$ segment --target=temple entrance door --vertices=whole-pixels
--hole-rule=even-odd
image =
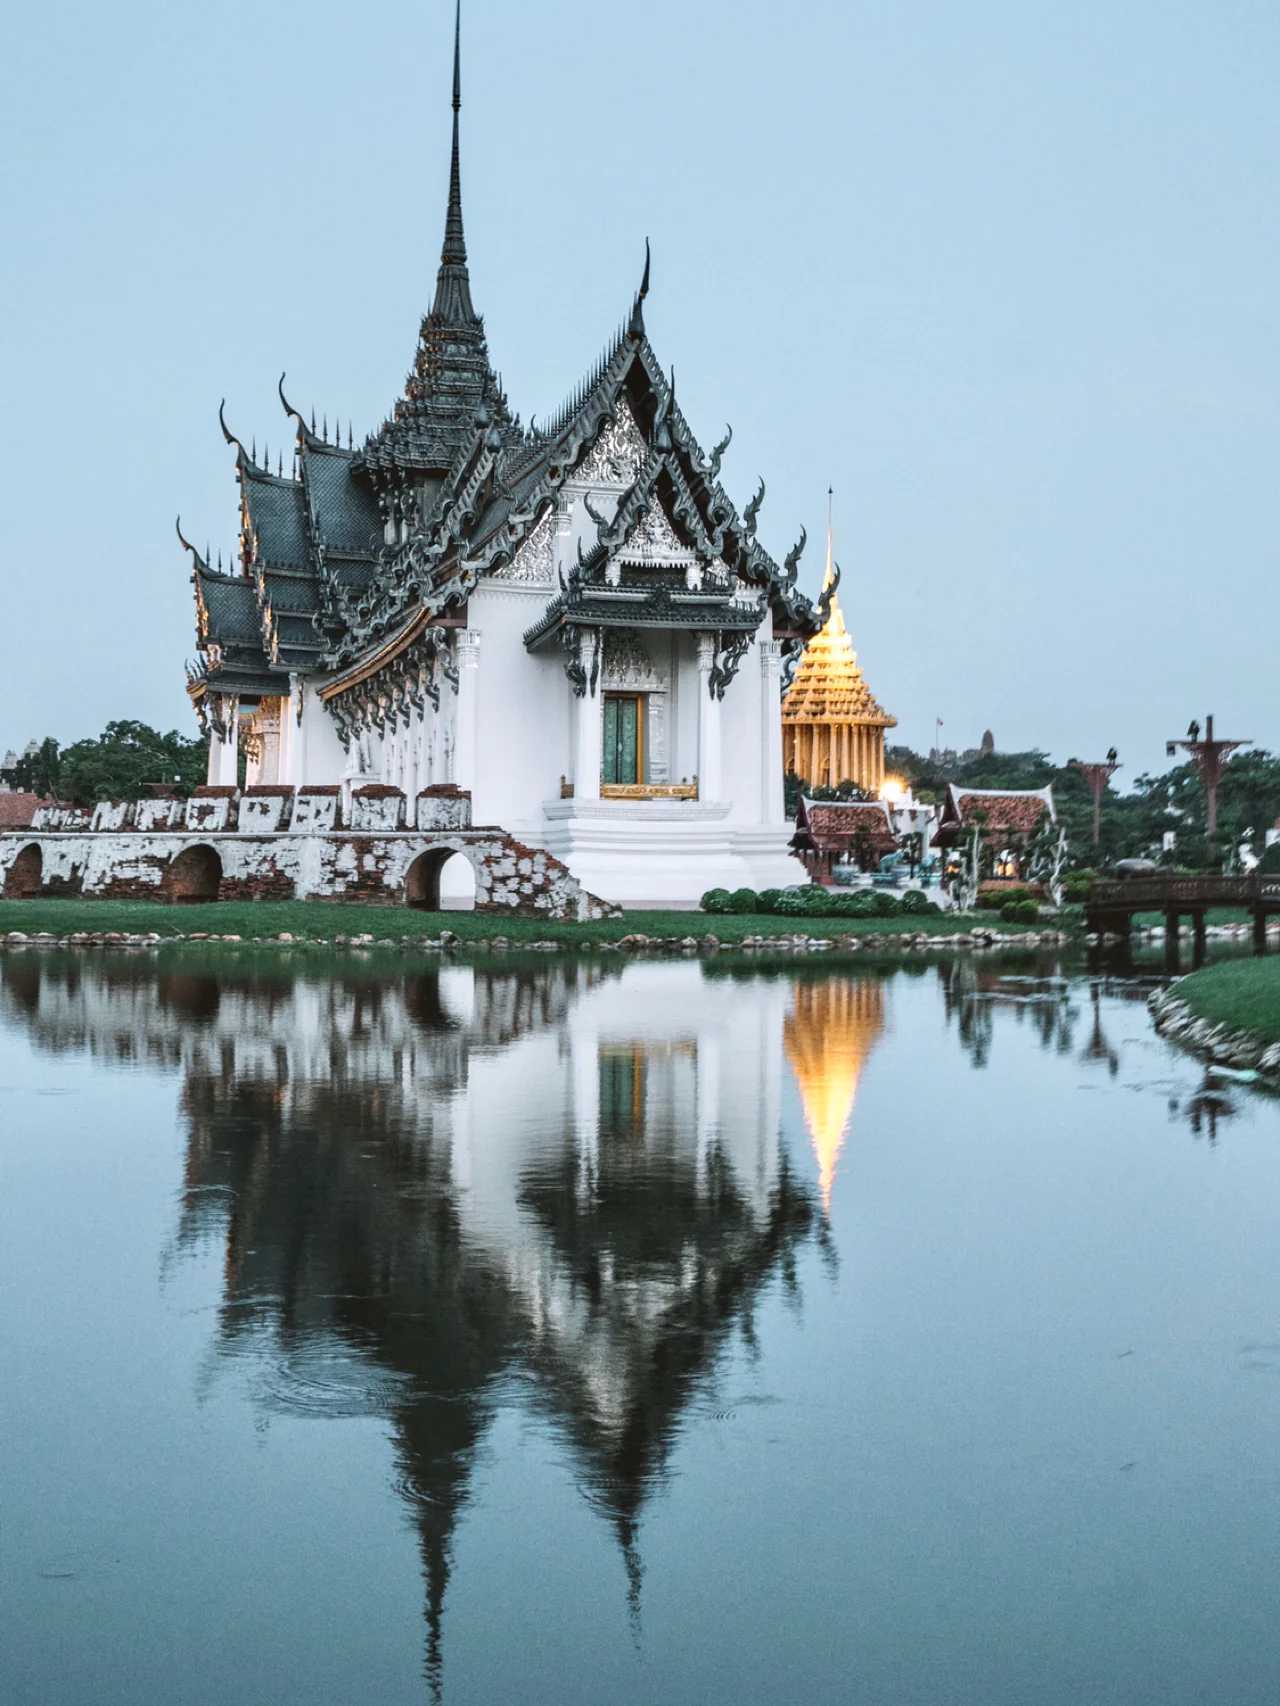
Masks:
[[[644,696],[631,694],[605,693],[603,708],[603,742],[601,780],[604,785],[633,786],[644,782],[645,761],[644,744]]]

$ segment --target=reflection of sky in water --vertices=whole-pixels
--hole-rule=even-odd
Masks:
[[[1260,1584],[1277,1537],[1271,1441],[1280,1402],[1277,1103],[1203,1071],[1153,1037],[1137,985],[964,962],[843,975],[828,965],[757,979],[713,963],[407,974],[275,965],[211,976],[192,957],[157,975],[144,961],[6,957],[0,964],[0,1147],[6,1184],[0,1284],[26,1301],[0,1333],[0,1422],[11,1451],[0,1581],[16,1700],[313,1701],[375,1690],[386,1700],[599,1700],[1174,1701],[1271,1699],[1280,1659]]]

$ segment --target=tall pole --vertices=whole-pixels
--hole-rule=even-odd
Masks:
[[[1185,750],[1205,790],[1206,802],[1206,833],[1208,838],[1213,838],[1217,827],[1217,796],[1225,761],[1237,749],[1252,744],[1252,740],[1219,740],[1214,738],[1214,718],[1208,714],[1205,723],[1205,734],[1201,739],[1200,724],[1193,720],[1184,739],[1166,742],[1166,756],[1175,756],[1179,749]]]
[[[1100,840],[1100,826],[1101,800],[1111,777],[1121,765],[1110,754],[1105,762],[1095,763],[1073,760],[1070,765],[1082,774],[1091,792],[1093,803],[1092,830],[1092,844],[1097,847]]]

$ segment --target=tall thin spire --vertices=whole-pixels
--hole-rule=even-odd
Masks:
[[[407,377],[404,398],[360,454],[367,468],[390,456],[396,467],[445,472],[452,464],[460,444],[471,440],[480,410],[488,410],[488,422],[501,431],[514,430],[510,411],[490,364],[483,322],[472,301],[463,224],[460,178],[460,111],[461,107],[460,0],[455,0],[450,178],[444,236],[434,298],[420,325],[413,366]]]
[[[456,0],[452,95],[452,139],[450,181],[442,261],[466,264],[466,254],[462,215],[460,181],[460,119],[461,97],[460,48],[460,0]]]
[[[456,0],[452,88],[452,129],[450,175],[444,238],[435,299],[432,312],[446,322],[455,324],[477,318],[471,300],[462,210],[460,178],[460,110],[461,106],[460,21],[461,0]]]

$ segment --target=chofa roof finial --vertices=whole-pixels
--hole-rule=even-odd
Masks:
[[[651,274],[651,251],[649,237],[645,238],[645,261],[640,288],[634,300],[633,307],[628,326],[629,335],[637,340],[644,336],[645,330],[642,305],[649,293]]]

